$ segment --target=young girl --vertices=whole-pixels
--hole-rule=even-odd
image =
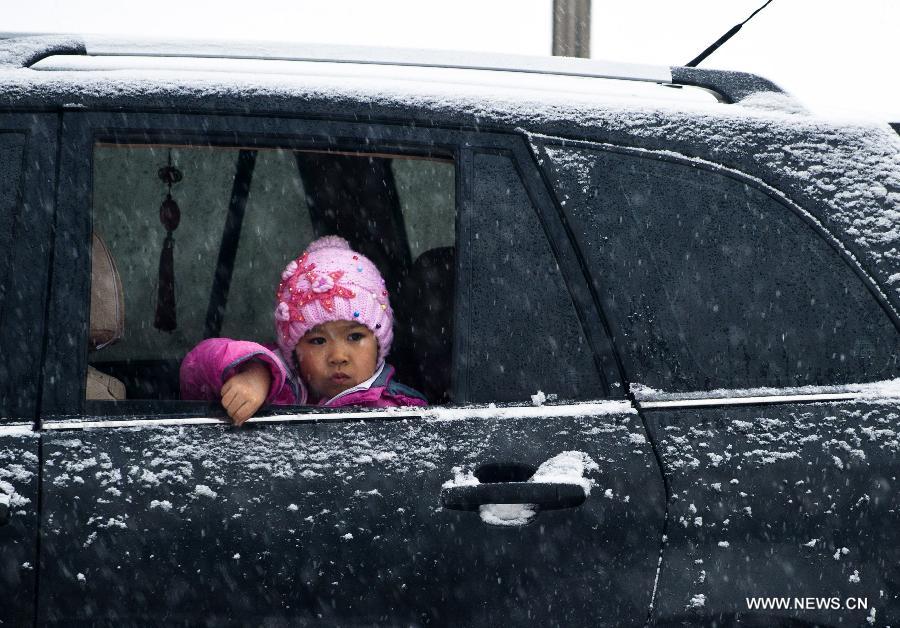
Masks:
[[[220,400],[234,423],[239,426],[264,404],[286,405],[311,403],[331,407],[357,405],[369,407],[422,406],[428,402],[419,392],[393,381],[394,369],[384,362],[393,338],[392,324],[393,314],[383,280],[378,270],[370,260],[351,249],[346,240],[337,236],[325,236],[311,243],[303,254],[284,269],[276,296],[275,316],[277,347],[223,338],[207,339],[196,346],[183,360],[180,372],[181,399]]]

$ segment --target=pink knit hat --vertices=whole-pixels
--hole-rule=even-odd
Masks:
[[[390,349],[393,337],[392,327],[393,315],[384,281],[376,266],[366,257],[353,250],[345,239],[333,235],[322,237],[312,242],[299,258],[289,263],[282,274],[282,279],[276,294],[275,319],[278,345],[285,357],[293,360],[293,350],[301,338],[312,328],[322,323],[343,320],[357,321],[369,328],[378,340],[378,365],[382,364]]]

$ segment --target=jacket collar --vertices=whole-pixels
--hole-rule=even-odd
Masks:
[[[365,397],[364,393],[374,389],[377,393],[376,397],[381,395],[381,389],[385,388],[393,376],[395,370],[391,366],[383,362],[381,365],[370,378],[359,384],[342,392],[323,403],[318,404],[322,406],[329,406],[339,400],[351,395],[357,395]]]

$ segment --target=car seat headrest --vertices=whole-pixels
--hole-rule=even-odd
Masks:
[[[403,381],[425,394],[431,403],[438,404],[448,403],[450,399],[453,326],[453,301],[455,278],[455,247],[448,246],[434,248],[424,252],[414,262],[400,292],[400,301],[403,305],[403,319],[407,321],[407,329],[400,339],[392,361],[398,368],[402,367]]]
[[[91,296],[89,346],[90,350],[98,350],[121,339],[124,332],[124,297],[122,283],[115,262],[103,240],[96,233],[92,233]]]

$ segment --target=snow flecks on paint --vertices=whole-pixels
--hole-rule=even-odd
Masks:
[[[799,453],[795,451],[776,451],[764,449],[757,449],[748,452],[744,452],[743,455],[748,458],[755,459],[754,461],[761,465],[771,464],[780,461],[791,459],[799,459]]]
[[[530,481],[535,482],[577,484],[583,488],[586,496],[589,496],[593,481],[585,477],[586,473],[594,472],[599,470],[599,466],[588,454],[578,451],[565,451],[541,464]]]
[[[38,458],[30,449],[37,447],[37,433],[32,431],[30,427],[21,426],[9,427],[0,443],[0,501],[6,505],[14,512],[18,514],[33,512],[36,505],[28,495],[36,495],[36,489]]]
[[[194,495],[206,497],[211,499],[215,499],[219,494],[208,486],[203,484],[199,484],[195,486]]]
[[[876,382],[851,384],[811,386],[773,387],[757,387],[734,389],[720,389],[683,392],[676,392],[660,390],[638,383],[632,383],[629,388],[639,402],[726,399],[739,399],[751,397],[782,397],[820,395],[849,394],[855,395],[861,400],[876,400],[881,398],[894,399],[900,398],[900,378]],[[735,421],[734,425],[741,427],[740,422]],[[751,427],[745,421],[745,427]]]
[[[668,551],[673,564],[684,565],[704,558],[707,585],[744,572],[761,552],[780,557],[784,561],[806,564],[810,574],[822,574],[832,587],[862,585],[865,572],[853,557],[883,553],[886,514],[898,512],[891,472],[885,469],[900,453],[898,438],[900,414],[892,400],[846,400],[825,404],[729,407],[725,410],[673,410],[650,413],[649,427],[657,442],[672,491]],[[676,580],[679,593],[689,600],[701,576],[701,567],[690,565],[691,579]],[[844,539],[848,520],[859,533]],[[695,459],[700,461],[699,468],[690,466]]]
[[[471,411],[492,415],[464,420],[471,410],[463,408],[435,409],[433,418],[338,423],[315,427],[275,423],[240,432],[220,426],[131,426],[90,432],[90,438],[68,438],[61,433],[51,435],[47,443],[48,481],[61,483],[69,500],[76,500],[84,520],[74,531],[76,546],[102,547],[111,535],[146,534],[145,518],[179,518],[192,527],[207,517],[236,526],[263,510],[296,522],[285,529],[299,525],[308,535],[330,520],[351,517],[343,510],[357,508],[406,507],[410,497],[393,494],[394,486],[434,472],[447,473],[453,464],[461,465],[451,476],[458,482],[475,482],[473,461],[492,455],[498,446],[505,447],[511,433],[525,442],[537,436],[561,454],[544,461],[536,474],[539,479],[577,483],[590,492],[593,483],[585,477],[601,463],[617,469],[638,450],[651,462],[650,444],[637,442],[644,428],[637,414],[618,403],[563,406],[475,408]],[[498,526],[532,518],[525,512],[485,512]],[[352,497],[338,510],[333,508],[333,499],[322,486],[344,485]],[[284,490],[272,491],[269,483],[288,479],[290,498],[278,501]],[[572,444],[591,442],[591,455],[576,451]],[[59,522],[49,522],[49,534],[62,534]],[[78,470],[85,484],[77,484],[68,470]],[[616,494],[614,499],[625,502],[630,496]]]
[[[841,471],[867,465],[874,451],[900,455],[900,441],[894,428],[896,413],[871,412],[872,402],[845,402],[835,406],[833,414],[823,418],[811,412],[797,411],[785,419],[773,420],[761,412],[753,417],[754,410],[745,409],[716,427],[716,439],[700,435],[707,430],[696,425],[681,423],[665,424],[660,431],[660,447],[668,467],[695,477],[706,474],[716,477],[720,475],[715,469],[721,469],[722,474],[739,469],[745,472],[766,466],[793,468],[807,460],[819,458],[818,452],[824,453],[833,469]],[[740,483],[739,477],[731,477],[730,484]]]
[[[451,470],[454,476],[453,479],[444,482],[442,486],[444,488],[449,488],[459,486],[471,486],[480,484],[480,482],[472,470],[466,470],[462,467],[457,466],[452,468]]]
[[[705,594],[694,594],[690,599],[685,608],[689,610],[694,609],[701,609],[705,606],[706,602],[706,598]]]
[[[122,515],[118,517],[111,517],[104,520],[95,521],[100,517],[91,518],[87,521],[89,525],[93,523],[100,529],[114,528],[127,529],[127,525],[124,519],[129,515]]]
[[[537,507],[532,504],[486,504],[479,507],[479,513],[483,522],[490,525],[499,526],[521,526],[530,522],[537,513]]]

